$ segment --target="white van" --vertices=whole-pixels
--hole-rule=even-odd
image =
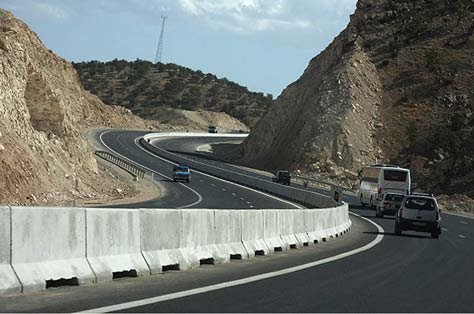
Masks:
[[[364,167],[361,172],[359,196],[360,197],[360,201],[363,206],[368,205],[372,207],[375,207],[378,201],[382,199],[384,193],[399,193],[405,195],[410,193],[411,189],[411,183],[410,170],[391,165],[381,165],[377,164],[369,167]]]

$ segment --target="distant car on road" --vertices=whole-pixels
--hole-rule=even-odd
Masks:
[[[189,167],[181,165],[178,165],[173,167],[173,181],[184,181],[188,183],[190,182],[191,174]]]
[[[218,133],[217,127],[213,125],[209,125],[208,128],[208,133]]]
[[[272,181],[278,183],[286,185],[290,185],[291,183],[291,175],[289,171],[277,171],[276,175],[272,177]]]
[[[395,234],[400,236],[403,230],[411,230],[421,232],[429,232],[433,238],[438,238],[441,233],[441,219],[440,210],[436,200],[431,194],[423,194],[413,193],[406,196],[403,200],[400,208],[397,213],[395,223]]]
[[[384,194],[381,201],[377,204],[376,209],[376,217],[383,218],[385,214],[386,215],[395,215],[400,207],[403,200],[405,196],[404,194],[396,193],[388,193]]]

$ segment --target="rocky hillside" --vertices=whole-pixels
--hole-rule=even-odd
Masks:
[[[90,198],[100,198],[114,192],[114,188],[123,184],[100,171],[83,134],[86,128],[100,126],[138,128],[150,128],[158,126],[134,116],[124,108],[106,106],[97,97],[90,94],[81,87],[76,72],[70,63],[54,54],[43,45],[37,35],[10,13],[0,9],[0,176],[0,204],[65,204],[73,199]]]
[[[301,77],[295,82],[289,85],[257,126],[239,152],[241,160],[247,164],[269,169],[283,168],[300,169],[306,172],[328,172],[334,176],[357,171],[363,166],[376,162],[396,163],[412,169],[415,186],[422,190],[451,193],[462,191],[474,196],[474,76],[474,2],[470,0],[417,0],[407,1],[385,0],[359,0],[356,11],[351,17],[349,25],[322,53],[313,59]]]
[[[79,74],[80,79],[86,90],[100,97],[106,104],[123,106],[130,109],[136,115],[148,118],[160,119],[164,109],[168,108],[188,110],[202,110],[218,112],[224,112],[241,121],[252,128],[272,103],[272,96],[248,91],[248,89],[226,79],[218,79],[214,74],[206,74],[173,64],[154,64],[148,61],[138,60],[131,62],[123,60],[116,60],[106,63],[94,61],[73,64]]]

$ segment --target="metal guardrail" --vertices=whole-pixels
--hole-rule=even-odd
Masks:
[[[126,171],[132,175],[137,178],[142,179],[144,178],[145,172],[144,170],[134,165],[129,162],[110,153],[105,151],[95,151],[95,154],[103,159],[112,163],[116,165],[122,169]]]
[[[331,189],[339,189],[344,191],[355,193],[355,191],[346,187],[342,186],[332,183],[325,181],[302,176],[293,175],[292,177],[298,179],[296,180],[305,181],[309,183],[317,184],[324,187],[324,186],[328,186]]]

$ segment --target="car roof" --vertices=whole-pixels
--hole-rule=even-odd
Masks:
[[[433,196],[425,195],[406,195],[405,198],[413,198],[426,199],[430,199],[435,200],[437,199]]]

